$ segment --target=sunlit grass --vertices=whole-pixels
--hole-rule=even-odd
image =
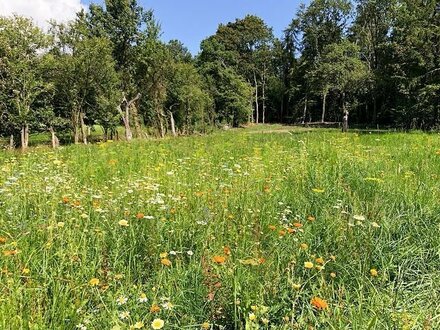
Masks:
[[[342,134],[337,131],[294,131],[280,127],[284,134],[257,133],[255,128],[222,132],[209,136],[133,142],[110,142],[97,145],[64,147],[56,151],[40,147],[24,153],[0,152],[0,285],[0,329],[119,329],[160,327],[163,319],[165,329],[221,329],[305,329],[310,326],[316,329],[436,329],[440,327],[439,289],[440,279],[440,185],[440,141],[438,135],[420,134]]]

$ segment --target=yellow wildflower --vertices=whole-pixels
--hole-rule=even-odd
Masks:
[[[93,278],[89,281],[89,285],[92,286],[97,286],[100,282],[101,281],[97,278]]]
[[[129,225],[128,221],[126,220],[121,220],[117,223],[121,226],[124,227],[128,227]]]
[[[304,265],[305,268],[308,269],[312,269],[314,266],[315,265],[311,262],[305,262]]]
[[[161,329],[164,327],[164,321],[161,319],[154,319],[152,323],[151,322],[151,327],[156,330]]]

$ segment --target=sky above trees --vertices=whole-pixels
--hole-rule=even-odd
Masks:
[[[138,3],[146,8],[153,8],[156,17],[161,24],[163,34],[161,38],[165,41],[177,39],[183,42],[193,54],[198,53],[201,41],[215,32],[219,23],[227,23],[243,17],[247,14],[253,14],[262,18],[269,26],[273,27],[275,36],[281,36],[282,32],[289,24],[300,3],[309,3],[308,0],[211,0],[187,0],[183,1],[169,0],[142,0]],[[83,6],[87,7],[91,2],[102,4],[103,0],[5,0],[0,2],[0,15],[8,15],[14,12],[23,15],[32,16],[40,26],[46,26],[46,19],[55,19],[64,21],[75,16],[75,12]]]

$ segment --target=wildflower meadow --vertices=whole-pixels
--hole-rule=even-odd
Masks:
[[[440,184],[440,140],[438,134],[354,132],[343,134],[336,130],[311,130],[261,127],[257,129],[240,129],[203,136],[99,143],[85,146],[73,145],[53,150],[40,145],[26,152],[0,151],[0,329],[341,329],[440,329]]]

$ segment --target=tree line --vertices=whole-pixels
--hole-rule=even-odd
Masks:
[[[301,5],[281,37],[275,37],[272,30],[261,18],[251,15],[226,24],[220,24],[215,34],[202,41],[200,53],[194,57],[178,39],[165,43],[160,39],[161,31],[152,10],[146,10],[134,0],[106,0],[104,5],[91,4],[88,11],[79,12],[75,20],[64,24],[53,22],[47,32],[42,31],[29,19],[20,16],[0,17],[0,136],[9,140],[10,148],[20,144],[24,150],[28,145],[30,132],[51,132],[53,147],[58,146],[61,135],[66,141],[88,143],[91,129],[102,127],[104,140],[118,137],[118,127],[123,126],[126,140],[151,134],[159,136],[205,132],[216,126],[225,125],[236,127],[248,123],[316,123],[343,122],[346,129],[349,121],[370,127],[383,126],[428,129],[438,128],[440,120],[440,4],[433,0],[312,0],[309,5]]]

